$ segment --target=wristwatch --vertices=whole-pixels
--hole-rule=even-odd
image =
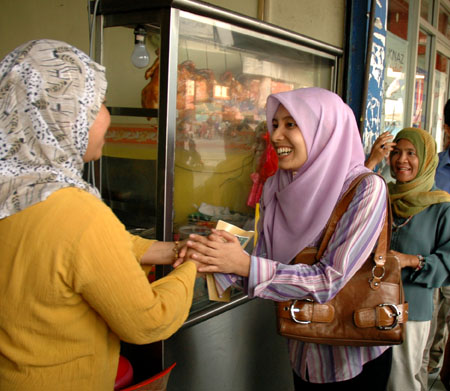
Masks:
[[[419,263],[415,270],[415,271],[419,271],[423,268],[425,264],[425,260],[423,256],[419,254],[415,256],[419,259]]]

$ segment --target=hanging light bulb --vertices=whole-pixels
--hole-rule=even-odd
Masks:
[[[146,34],[146,29],[142,26],[138,26],[134,29],[135,41],[134,49],[131,56],[131,63],[138,68],[142,68],[146,67],[149,63],[149,54],[146,48],[145,42]]]

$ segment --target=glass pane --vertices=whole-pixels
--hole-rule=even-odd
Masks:
[[[298,87],[317,86],[331,89],[334,59],[296,44],[286,42],[251,31],[183,12],[180,17],[176,148],[175,155],[174,214],[175,231],[183,238],[192,232],[206,235],[219,219],[248,230],[255,230],[255,201],[259,200],[262,183],[259,179],[265,174],[266,167],[261,166],[261,157],[268,154],[266,147],[265,106],[267,96],[271,93],[290,90]],[[193,308],[199,307],[203,299],[199,293]],[[203,301],[207,301],[207,293],[205,288]],[[271,163],[276,168],[276,158]],[[201,287],[198,281],[198,294]]]
[[[447,100],[448,72],[447,72],[449,60],[446,56],[438,52],[436,56],[435,84],[434,89],[434,98],[432,118],[432,133],[436,141],[438,152],[442,151],[445,146],[444,137],[445,133],[443,128],[444,126],[444,120],[443,113],[445,104]]]
[[[247,230],[255,230],[255,205],[261,192],[263,180],[275,170],[278,162],[269,151],[265,123],[265,102],[269,94],[299,87],[318,86],[331,89],[336,58],[326,53],[207,18],[180,11],[178,46],[177,111],[168,115],[176,117],[173,233],[175,238],[184,239],[190,233],[208,234],[219,218]],[[106,105],[112,110],[112,123],[106,138],[101,170],[103,198],[130,231],[151,238],[155,237],[156,195],[158,148],[158,126],[157,111],[159,99],[159,60],[160,30],[153,22],[145,25],[147,29],[145,45],[150,55],[148,66],[139,69],[133,66],[130,59],[134,43],[133,27],[112,27],[104,30],[103,60],[109,82]],[[197,278],[192,311],[201,310],[210,305],[205,279]],[[251,252],[252,242],[246,249]],[[233,290],[232,295],[241,293]]]
[[[442,7],[440,7],[439,13],[438,28],[439,32],[440,32],[445,35],[449,40],[450,38],[450,32],[449,15],[448,11],[447,11]]]
[[[148,237],[155,238],[155,233],[156,178],[157,162],[157,127],[150,125],[135,117],[111,116],[112,123],[107,133],[102,162],[102,197],[128,229],[144,234]]]
[[[424,128],[426,121],[426,102],[427,98],[426,94],[428,86],[429,74],[430,52],[430,38],[424,31],[419,31],[419,35],[417,63],[415,81],[414,104],[414,109],[412,119],[412,123],[414,127]]]
[[[406,41],[407,38],[408,24],[409,0],[390,0],[388,3],[387,30]]]
[[[144,89],[148,89],[152,81],[149,71],[158,58],[156,52],[159,45],[159,32],[147,31],[145,44],[150,57],[148,65],[140,69],[132,64],[131,57],[134,46],[133,28],[115,27],[104,30],[104,63],[107,72],[108,86],[106,105],[111,109],[111,125],[106,135],[106,143],[103,151],[102,164],[102,196],[108,205],[131,232],[150,238],[155,238],[156,212],[157,137],[158,133],[156,114],[151,115],[142,108],[141,95]]]
[[[421,17],[430,23],[432,23],[433,7],[433,0],[422,0],[421,2],[421,6],[420,13]]]
[[[394,135],[404,127],[404,106],[406,98],[405,83],[405,79],[407,71],[407,64],[408,42],[387,31],[386,44],[386,65],[385,67],[383,101],[384,103],[382,113],[381,132],[389,131]]]

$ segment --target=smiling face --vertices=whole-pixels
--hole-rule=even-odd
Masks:
[[[300,129],[293,118],[283,105],[280,104],[273,118],[272,122],[273,130],[271,136],[271,140],[278,156],[278,164],[280,169],[296,171],[307,161],[307,151],[304,139]]]
[[[404,183],[413,180],[417,176],[419,168],[419,159],[415,148],[413,144],[409,141],[405,139],[399,139],[390,156],[390,161],[393,172],[394,171],[397,181]]]

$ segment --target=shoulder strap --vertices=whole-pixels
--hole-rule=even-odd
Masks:
[[[357,188],[363,179],[370,175],[376,175],[380,177],[384,180],[380,175],[371,172],[363,174],[355,178],[336,206],[328,222],[323,235],[318,252],[317,251],[316,260],[320,259],[327,247],[329,241],[334,232],[338,222],[347,209],[353,198]],[[387,187],[386,190],[386,195],[387,215],[376,247],[374,260],[377,266],[381,267],[384,265],[387,252],[390,246],[390,239],[392,215]]]

